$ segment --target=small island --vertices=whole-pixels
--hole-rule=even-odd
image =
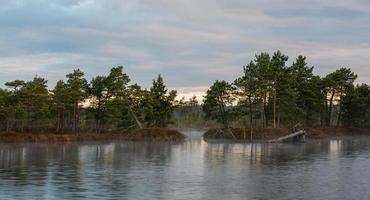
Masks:
[[[52,90],[48,89],[47,80],[37,76],[31,81],[16,80],[4,83],[8,89],[0,89],[0,142],[70,142],[93,141],[140,141],[163,142],[184,142],[185,136],[177,130],[167,126],[172,123],[172,114],[176,106],[176,90],[168,91],[161,76],[154,80],[151,88],[145,89],[137,84],[129,84],[130,78],[123,70],[122,65],[111,69],[109,74],[105,76],[96,76],[89,83],[84,77],[84,73],[78,69],[66,75],[66,81],[60,80]]]
[[[259,141],[269,141],[295,132],[296,128],[304,129],[308,139],[319,139],[350,135],[370,135],[370,86],[365,84],[355,84],[357,76],[351,69],[342,67],[322,77],[314,74],[314,68],[308,65],[305,56],[300,55],[288,66],[288,57],[280,51],[276,51],[272,55],[264,52],[256,54],[255,58],[242,68],[242,74],[232,82],[221,80],[216,80],[207,91],[202,106],[206,119],[216,121],[219,128],[211,127],[204,135],[204,139],[225,139]]]
[[[355,136],[366,135],[370,136],[370,129],[358,128],[319,127],[308,127],[303,129],[292,130],[287,128],[279,128],[275,129],[271,128],[254,128],[251,135],[250,129],[242,128],[212,128],[204,133],[203,137],[206,141],[211,140],[231,140],[235,141],[260,142],[265,142],[272,141],[275,139],[286,136],[297,131],[302,130],[305,132],[305,139],[319,140],[323,139],[336,138],[346,136]]]
[[[142,129],[138,129],[112,133],[102,133],[98,134],[94,133],[80,133],[76,134],[70,133],[23,133],[12,132],[4,133],[0,134],[0,141],[8,143],[30,143],[28,142],[37,143],[72,142],[81,142],[104,141],[137,141],[160,142],[168,142],[175,143],[182,142],[186,139],[184,135],[178,131],[173,129],[153,128],[144,128]]]

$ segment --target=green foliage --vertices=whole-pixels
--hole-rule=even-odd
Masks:
[[[343,111],[342,112],[343,117],[341,121],[344,126],[351,126],[365,128],[370,128],[370,87],[365,84],[361,85],[347,88],[347,95],[343,97],[341,105]]]
[[[0,122],[2,126],[0,126],[1,127],[5,126],[7,118],[8,118],[10,110],[8,105],[7,104],[7,99],[9,99],[8,94],[9,96],[9,92],[6,90],[0,89]]]
[[[325,109],[324,113],[324,117],[325,125],[328,126],[332,125],[332,119],[334,103],[335,104],[339,105],[339,109],[340,109],[338,114],[337,125],[339,125],[342,112],[340,108],[341,104],[341,100],[346,96],[348,90],[353,86],[353,82],[356,80],[357,76],[348,68],[341,68],[323,78],[322,83]]]
[[[231,113],[232,113],[230,108],[235,100],[234,96],[235,88],[229,83],[225,81],[220,81],[216,80],[207,92],[205,98],[204,96],[203,110],[205,113],[205,117],[209,119],[215,120],[221,123],[224,127],[228,127],[232,116]]]
[[[119,97],[125,97],[127,94],[128,89],[127,91],[128,84],[130,81],[130,80],[129,76],[125,73],[123,71],[123,67],[121,66],[117,66],[119,67],[115,67],[110,70],[110,74],[106,77],[105,81],[107,92],[107,96],[110,98],[114,96]]]
[[[16,80],[9,82],[5,83],[6,86],[9,87],[14,88],[12,89],[16,90],[20,87],[22,87],[25,83],[24,81],[20,80]]]
[[[2,90],[1,95],[2,96],[0,101],[1,105],[1,109],[4,113],[2,117],[3,125],[8,130],[13,127],[19,131],[22,131],[32,129],[39,129],[45,127],[49,127],[50,107],[50,98],[49,93],[47,87],[47,82],[44,78],[36,77],[31,81],[24,81],[16,80],[11,82],[7,82],[5,85],[12,89],[11,91]]]
[[[206,122],[204,120],[204,114],[202,110],[202,106],[200,105],[198,100],[196,96],[194,96],[185,101],[185,97],[182,98],[178,101],[176,101],[176,107],[173,113],[172,117],[177,128],[203,128]]]
[[[175,108],[175,103],[176,91],[169,91],[164,84],[163,78],[159,75],[157,79],[153,81],[153,85],[150,90],[142,89],[139,85],[135,84],[129,85],[130,79],[128,75],[123,72],[123,66],[118,66],[111,69],[109,74],[105,76],[96,76],[88,83],[84,77],[84,73],[78,68],[71,73],[66,75],[66,82],[60,80],[50,92],[47,88],[47,81],[42,78],[36,77],[31,81],[16,80],[5,84],[10,90],[0,89],[0,130],[11,131],[9,130],[20,131],[41,131],[53,128],[58,132],[71,131],[76,132],[81,129],[88,130],[92,129],[99,133],[103,130],[111,130],[131,128],[141,128],[145,126],[160,127],[165,127],[171,122],[172,114]],[[191,100],[193,104],[197,103],[195,98]]]
[[[56,128],[57,132],[63,132],[65,127],[68,122],[66,122],[66,116],[67,112],[72,110],[74,104],[73,99],[70,98],[69,93],[69,89],[67,84],[60,80],[57,83],[53,90],[51,92],[53,114],[54,116],[54,123],[56,124]]]
[[[340,68],[322,78],[313,74],[314,67],[308,65],[305,57],[300,55],[288,66],[288,57],[278,50],[271,55],[267,53],[256,54],[254,59],[244,66],[241,74],[232,84],[225,81],[215,81],[206,93],[202,106],[195,97],[176,101],[176,91],[169,91],[160,75],[154,80],[150,89],[145,89],[136,84],[130,84],[130,78],[123,70],[123,66],[113,67],[107,75],[98,75],[88,82],[81,70],[77,69],[66,76],[66,81],[58,81],[52,90],[48,91],[47,80],[37,77],[30,81],[16,80],[5,83],[6,89],[0,89],[0,131],[42,131],[54,129],[58,132],[69,131],[76,132],[81,129],[99,131],[147,127],[165,127],[175,122],[178,127],[197,124],[210,120],[219,123],[225,128],[240,122],[245,126],[249,125],[252,134],[252,126],[269,127],[289,127],[298,123],[308,126],[320,125],[325,126],[343,126],[370,127],[370,87],[366,85],[353,86],[357,76],[348,68]]]
[[[72,73],[66,75],[67,79],[67,85],[69,92],[69,94],[70,98],[77,102],[83,101],[87,96],[86,89],[87,91],[88,85],[87,81],[84,77],[84,73],[79,69],[75,69]]]
[[[167,90],[162,77],[159,75],[156,80],[153,80],[153,84],[149,91],[144,93],[143,107],[145,108],[145,121],[147,122],[147,126],[161,127],[165,127],[171,122],[171,118],[174,108],[174,104],[177,92],[173,90],[169,91]]]
[[[322,98],[320,82],[321,82],[320,77],[313,75],[313,71],[314,67],[308,67],[306,61],[306,57],[299,55],[295,61],[289,69],[291,73],[292,83],[297,93],[296,100],[296,104],[299,110],[296,116],[303,124],[308,125],[313,125],[319,121],[321,100]]]
[[[38,128],[43,127],[43,123],[47,123],[49,117],[49,113],[50,105],[49,103],[50,99],[49,92],[47,88],[47,81],[42,78],[36,77],[31,81],[27,81],[24,85],[20,90],[20,96],[22,103],[25,107],[27,122],[27,128]]]
[[[313,75],[313,67],[309,67],[306,62],[306,57],[299,55],[290,67],[285,65],[289,57],[278,51],[271,56],[267,53],[257,54],[254,60],[244,67],[242,76],[236,79],[234,83],[237,89],[238,104],[235,108],[234,117],[240,115],[244,116],[249,118],[249,125],[252,126],[254,122],[259,121],[262,127],[266,127],[271,124],[275,127],[288,126],[292,126],[296,124],[302,124],[311,126],[320,124],[329,126],[332,125],[332,114],[338,116],[337,125],[339,125],[342,114],[341,105],[341,101],[348,93],[349,88],[353,87],[353,82],[357,77],[350,69],[342,68],[328,75],[322,79],[318,76]],[[207,98],[205,103],[210,104],[210,102]]]
[[[249,117],[249,124],[252,125],[253,117],[259,117],[263,127],[268,126],[270,119],[273,123],[274,127],[279,127],[281,121],[285,121],[288,124],[295,123],[300,112],[300,110],[297,104],[297,94],[296,81],[291,68],[286,66],[287,59],[289,58],[279,51],[276,51],[271,58],[268,53],[262,53],[256,56],[255,60],[243,67],[243,75],[234,81],[235,86],[238,88],[239,93],[239,107],[246,107],[246,109],[238,109],[238,111],[248,111],[243,114]]]
[[[90,97],[91,107],[94,111],[95,112],[96,130],[99,134],[100,130],[101,123],[104,118],[105,105],[108,99],[108,94],[106,81],[106,77],[102,76],[96,76],[96,77],[92,79],[89,86],[87,91]]]
[[[106,113],[106,121],[109,121],[111,125],[111,128],[116,128],[129,127],[133,126],[134,122],[134,117],[136,115],[131,108],[132,108],[131,96],[129,83],[130,79],[128,75],[123,72],[123,66],[119,66],[111,69],[109,74],[105,80],[106,90],[106,95],[109,100],[105,103],[106,110],[105,115]]]
[[[258,86],[260,86],[261,81],[259,78],[259,73],[257,65],[252,61],[249,64],[244,66],[243,69],[243,73],[242,77],[239,78],[234,81],[234,84],[238,90],[236,91],[240,98],[239,101],[239,107],[238,111],[240,111],[236,113],[243,115],[247,115],[248,113],[249,119],[249,123],[251,127],[253,122],[253,117],[256,113],[256,109],[252,109],[258,104],[259,100],[261,97],[260,93],[259,93],[262,88]],[[248,108],[248,109],[239,108],[244,107],[244,106]],[[245,111],[248,110],[248,112]]]
[[[88,89],[88,85],[87,81],[84,77],[84,73],[79,69],[75,69],[72,73],[66,75],[67,79],[67,83],[68,93],[69,97],[73,100],[74,104],[73,108],[72,121],[72,130],[73,132],[77,132],[78,130],[80,105],[79,104],[85,100],[88,96],[87,89]]]

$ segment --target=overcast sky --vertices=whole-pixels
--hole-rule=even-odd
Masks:
[[[279,49],[290,57],[290,62],[299,54],[307,55],[309,64],[315,66],[315,73],[323,75],[340,67],[349,67],[359,75],[358,82],[370,83],[370,0],[364,0],[199,0],[54,0],[0,0],[0,84],[15,79],[30,79],[37,75],[49,79],[49,85],[53,86],[57,80],[64,79],[65,74],[78,67],[84,71],[88,79],[99,74],[106,74],[112,66],[122,65],[133,81],[147,87],[151,84],[151,80],[159,73],[163,75],[168,86],[188,95],[192,93],[200,94],[216,79],[234,80],[241,72],[243,65],[253,59],[255,54],[264,51],[271,53]]]

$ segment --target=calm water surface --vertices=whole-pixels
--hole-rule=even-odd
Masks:
[[[304,144],[243,144],[205,142],[200,138],[201,132],[193,131],[187,131],[189,138],[184,144],[156,144],[137,142],[102,143],[58,144],[0,144],[0,200],[35,199],[87,199],[187,199],[208,199],[212,200],[237,199],[370,199],[370,137],[354,137],[335,140],[315,141],[310,141]]]

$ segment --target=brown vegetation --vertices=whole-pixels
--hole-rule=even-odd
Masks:
[[[362,128],[357,128],[333,127],[311,127],[309,128],[305,128],[305,129],[307,133],[307,137],[313,139],[321,139],[331,137],[346,136],[365,135],[370,135],[370,129]]]
[[[144,129],[138,129],[134,130],[110,133],[102,133],[98,134],[94,133],[83,133],[75,134],[67,133],[63,134],[49,133],[22,133],[14,132],[0,133],[0,142],[8,143],[13,142],[13,143],[32,142],[72,142],[95,141],[141,141],[164,142],[180,142],[184,141],[185,137],[183,134],[176,130],[171,129],[157,128],[146,128]]]
[[[351,128],[329,127],[309,127],[305,128],[306,134],[307,139],[323,139],[331,137],[343,136],[360,135],[370,135],[370,129]],[[211,128],[203,135],[204,139],[228,139],[247,140],[251,140],[250,128],[237,128],[223,129]],[[268,140],[273,139],[287,135],[291,133],[292,131],[286,128],[280,128],[276,129],[272,128],[253,128],[252,140]]]
[[[204,139],[229,139],[246,140],[250,140],[251,137],[249,128],[237,128],[223,129],[213,128],[211,129],[210,129],[203,135]],[[282,136],[286,135],[289,131],[288,129],[281,128],[277,129],[267,128],[254,128],[252,136],[253,136],[252,140],[260,140],[271,139]]]

